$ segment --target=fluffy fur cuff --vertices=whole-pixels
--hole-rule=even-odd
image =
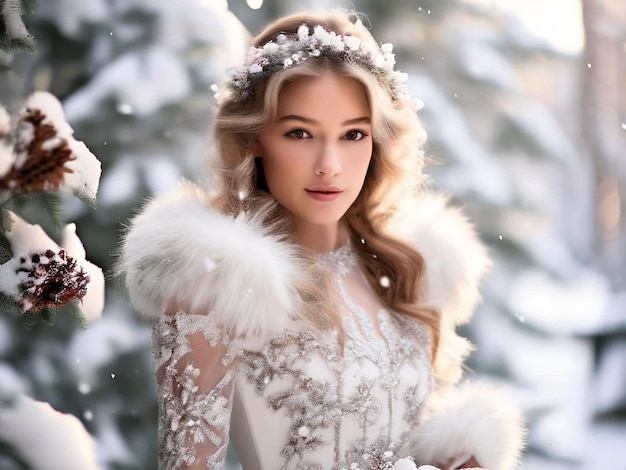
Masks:
[[[260,335],[282,332],[292,319],[290,315],[297,311],[298,294],[293,287],[303,272],[291,245],[266,234],[258,218],[241,216],[235,218],[220,214],[208,207],[204,192],[187,182],[171,195],[150,202],[139,216],[133,219],[122,243],[118,272],[124,275],[131,302],[136,310],[146,317],[155,318],[172,308],[187,310],[191,313],[214,315],[215,321],[237,336]]]
[[[459,455],[473,455],[482,466],[490,470],[510,470],[516,468],[525,437],[523,419],[519,411],[507,401],[500,391],[484,385],[475,385],[465,384],[459,387],[452,387],[444,392],[435,394],[429,401],[424,420],[417,433],[411,437],[411,446],[412,454],[418,462],[445,463]]]

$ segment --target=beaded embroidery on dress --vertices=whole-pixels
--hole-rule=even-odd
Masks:
[[[258,349],[240,348],[226,338],[208,316],[197,316],[180,313],[174,316],[165,316],[155,325],[156,367],[165,371],[160,386],[160,434],[161,466],[170,469],[178,468],[195,460],[193,443],[208,441],[213,452],[202,455],[207,468],[219,468],[226,451],[230,412],[233,402],[233,389],[237,389],[247,417],[244,427],[252,436],[254,450],[238,448],[237,427],[232,430],[235,445],[245,468],[318,469],[387,469],[400,458],[408,455],[407,445],[410,433],[418,426],[421,407],[434,385],[429,355],[430,341],[426,329],[415,321],[399,319],[397,315],[384,310],[369,286],[350,247],[345,246],[321,258],[330,296],[341,314],[345,330],[345,343],[341,348],[337,334],[326,331],[294,328],[266,342]],[[189,351],[188,336],[201,333],[214,354],[221,356],[212,373],[207,374],[207,368],[188,362],[181,372],[180,361]],[[270,429],[275,438],[264,436]]]

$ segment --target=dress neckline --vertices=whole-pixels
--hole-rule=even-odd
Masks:
[[[349,273],[358,263],[358,256],[351,246],[353,245],[349,241],[339,247],[331,251],[324,253],[320,256],[320,261],[323,266],[335,268],[338,273],[345,275]]]

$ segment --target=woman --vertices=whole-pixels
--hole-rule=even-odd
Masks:
[[[237,69],[221,94],[214,131],[217,148],[212,195],[186,183],[171,196],[151,202],[132,222],[122,247],[122,267],[135,309],[155,320],[154,347],[159,393],[159,456],[162,469],[218,468],[223,464],[230,434],[244,469],[388,469],[430,464],[447,469],[483,466],[495,470],[514,468],[523,437],[518,413],[497,399],[494,391],[467,385],[456,387],[470,343],[455,334],[455,325],[467,321],[478,299],[477,283],[487,264],[484,250],[461,214],[425,190],[421,170],[424,133],[409,97],[403,91],[403,75],[394,70],[390,45],[379,47],[365,27],[347,14],[302,14],[281,18],[255,38],[245,65]]]

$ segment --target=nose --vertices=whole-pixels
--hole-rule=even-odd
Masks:
[[[339,173],[341,169],[339,150],[333,143],[324,143],[320,148],[318,157],[315,163],[315,173],[318,175],[334,175]]]

